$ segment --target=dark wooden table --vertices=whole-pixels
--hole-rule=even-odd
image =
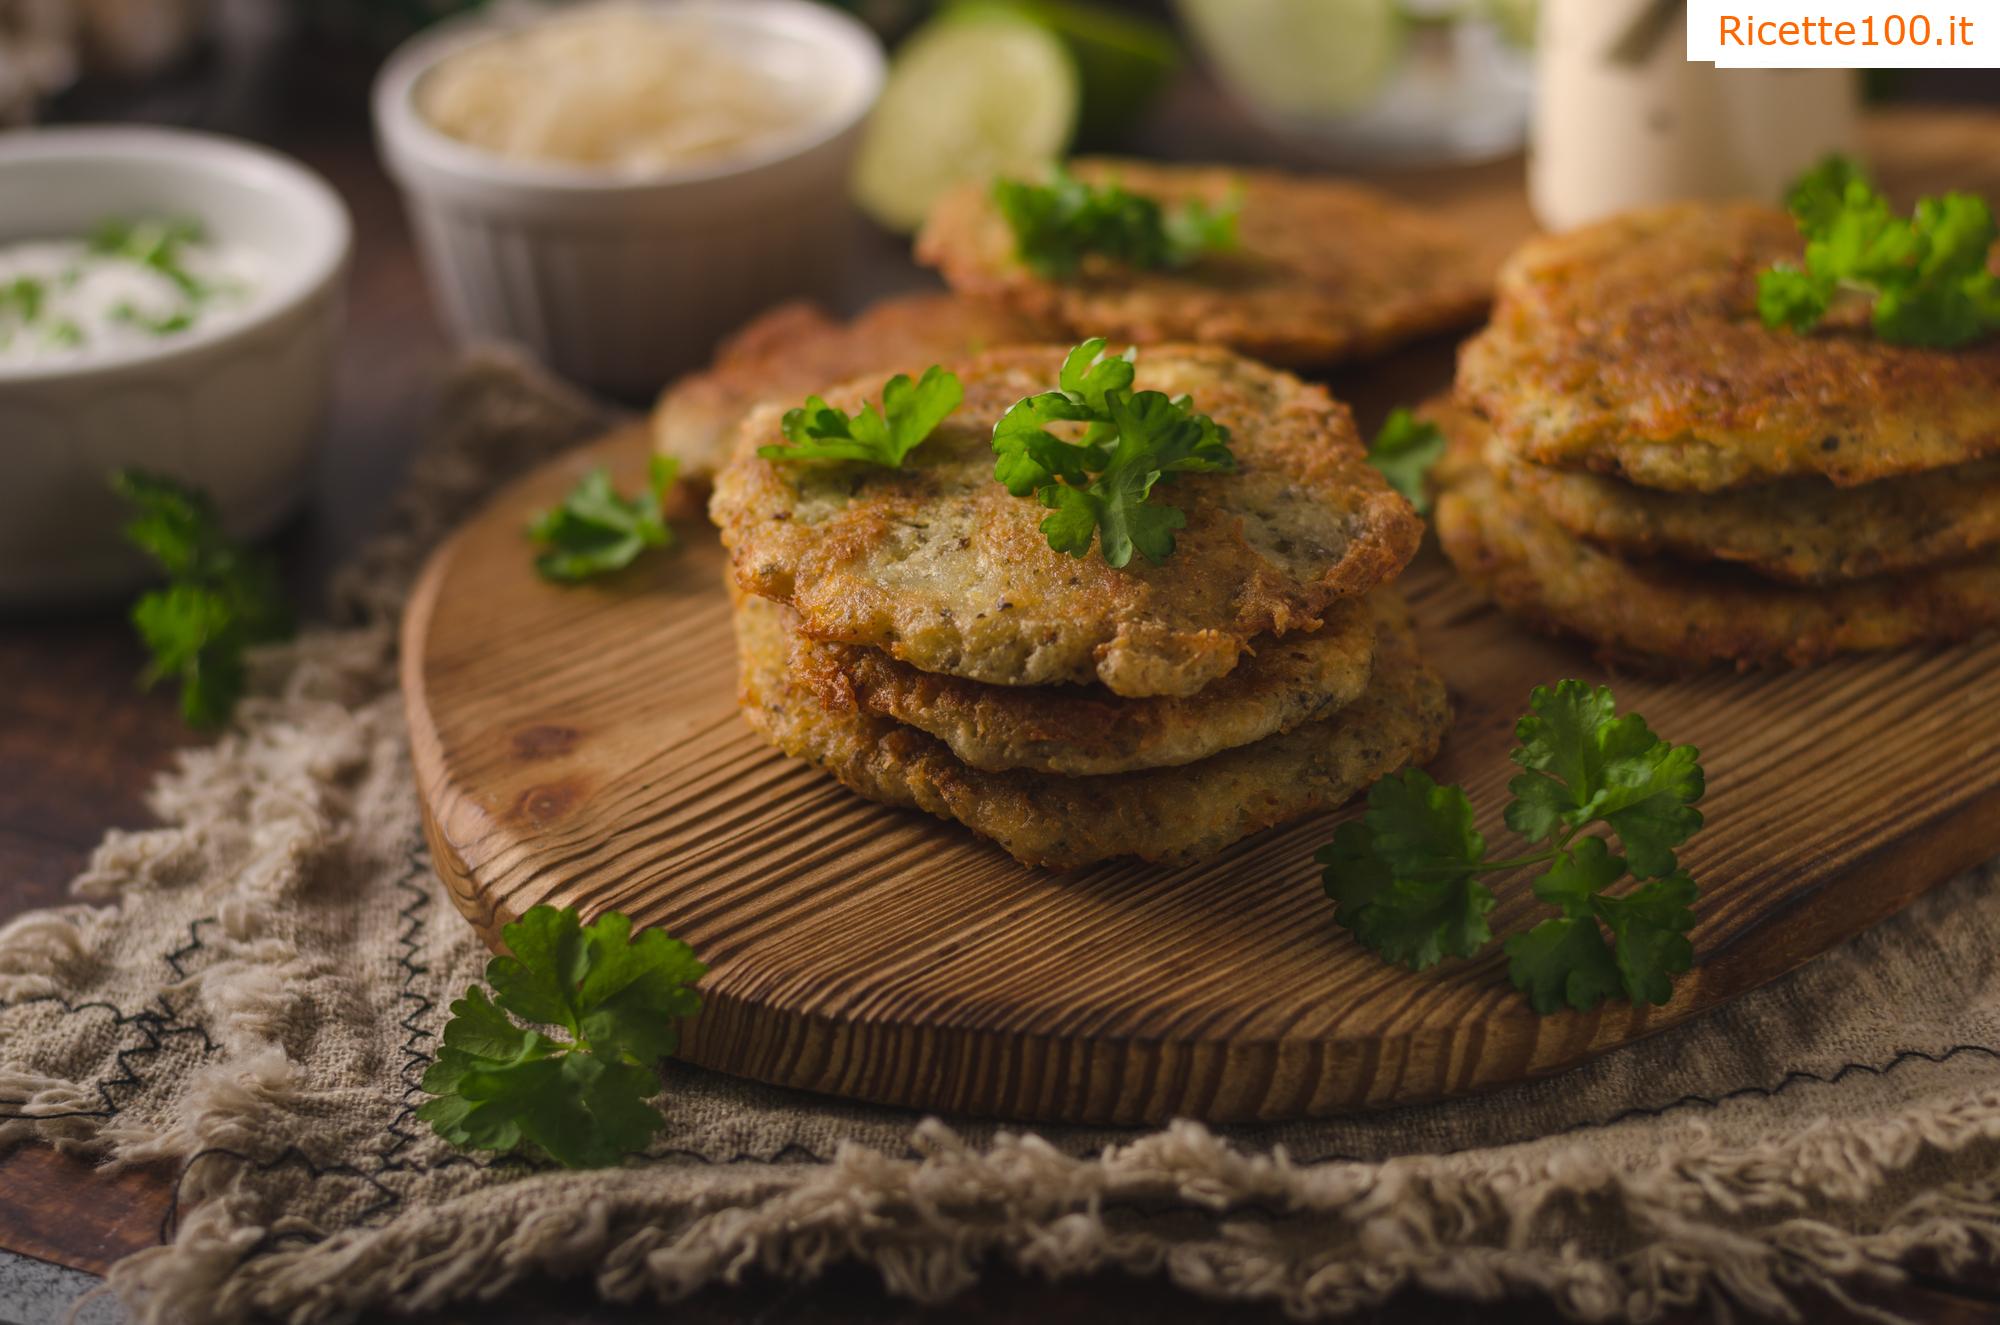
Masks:
[[[55,614],[0,619],[0,917],[67,900],[67,885],[107,829],[148,824],[143,795],[153,776],[190,742],[167,693],[143,694],[134,685],[143,661],[117,604],[103,604]],[[351,100],[337,113],[270,117],[257,100],[232,97],[219,109],[167,114],[245,133],[289,151],[326,175],[348,201],[358,225],[357,254],[334,407],[310,507],[277,541],[302,598],[309,603],[326,570],[366,537],[421,430],[430,389],[451,354],[430,307],[400,208]],[[670,1309],[684,1322],[1001,1322],[1035,1318],[1049,1323],[1281,1321],[1279,1311],[1205,1302],[1154,1283],[1111,1276],[1054,1285],[1000,1272],[945,1310],[923,1310],[887,1297],[869,1274],[847,1270],[807,1286],[760,1282],[707,1293]],[[157,1241],[174,1174],[165,1168],[101,1175],[84,1160],[30,1144],[0,1156],[0,1249],[96,1274],[120,1257]],[[1145,146],[1183,156],[1284,159],[1285,149],[1247,128],[1198,85],[1179,90],[1147,133]],[[1950,1283],[1920,1270],[1906,1286],[1862,1295],[1864,1303],[1914,1319],[1951,1322],[2000,1320],[2000,1271]],[[553,1287],[479,1309],[486,1320],[527,1325],[653,1320],[660,1309],[580,1306],[575,1288]],[[1538,1302],[1490,1309],[1411,1292],[1374,1317],[1407,1322],[1525,1322],[1557,1319]],[[896,240],[863,236],[854,298],[921,281]],[[1867,1319],[1826,1302],[1808,1316],[1817,1322]],[[1517,162],[1486,171],[1518,171]]]

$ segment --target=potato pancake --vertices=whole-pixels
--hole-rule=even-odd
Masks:
[[[1430,406],[1423,412],[1451,433],[1465,435],[1516,492],[1569,533],[1627,556],[1665,555],[1686,561],[1728,561],[1789,584],[1820,585],[1909,570],[1962,557],[2000,543],[2000,460],[1989,460],[1842,489],[1818,477],[1786,479],[1713,494],[1667,493],[1584,472],[1561,470],[1514,461],[1502,446],[1490,446],[1491,428],[1467,410],[1447,404]]]
[[[963,358],[1006,345],[1060,340],[1064,332],[993,303],[939,292],[920,292],[885,298],[846,323],[832,318],[811,304],[796,301],[765,312],[721,344],[709,368],[681,378],[664,391],[652,415],[656,450],[679,460],[683,478],[707,484],[726,461],[737,427],[753,406],[768,400],[795,406],[821,388],[876,370],[885,379],[899,371],[918,376],[935,361]]]
[[[1551,632],[1577,634],[1595,643],[1605,659],[1691,669],[1722,663],[1805,665],[1839,654],[1960,640],[2000,622],[2000,554],[1986,552],[1966,561],[1817,588],[1800,588],[1766,581],[1737,568],[1621,559],[1569,534],[1475,456],[1457,452],[1434,471],[1440,488],[1434,520],[1444,551],[1464,576],[1493,597],[1507,611]]]
[[[1185,764],[1277,734],[1332,713],[1364,691],[1372,671],[1376,628],[1365,600],[1349,599],[1332,605],[1326,626],[1313,634],[1255,641],[1240,666],[1192,697],[1118,698],[1100,686],[1000,686],[921,671],[874,649],[801,640],[793,653],[794,681],[811,689],[827,708],[856,708],[919,729],[945,742],[961,763],[986,771],[1017,769],[1072,776],[1090,776]]]
[[[1756,311],[1758,273],[1777,261],[1799,262],[1804,246],[1792,217],[1761,205],[1682,204],[1627,214],[1571,233],[1531,241],[1503,268],[1494,320],[1461,351],[1457,391],[1489,421],[1513,455],[1530,462],[1615,475],[1643,487],[1709,493],[1775,479],[1817,475],[1843,487],[1963,464],[2000,452],[2000,337],[1954,351],[1892,345],[1871,334],[1863,307],[1837,308],[1826,326],[1806,334],[1764,326]]]
[[[969,183],[939,201],[917,242],[917,259],[938,268],[956,291],[999,300],[1029,316],[1062,323],[1076,335],[1146,342],[1181,340],[1222,345],[1280,366],[1320,366],[1389,349],[1423,335],[1467,325],[1488,306],[1492,266],[1455,227],[1367,187],[1333,179],[1222,167],[1166,165],[1133,160],[1083,159],[1069,167],[1081,181],[1117,184],[1169,206],[1189,200],[1213,205],[1240,195],[1239,244],[1233,251],[1208,254],[1182,270],[1144,270],[1100,257],[1088,257],[1077,272],[1059,279],[1042,276],[1018,259],[1014,234],[993,200],[990,182]]]
[[[1010,686],[1100,682],[1119,696],[1191,695],[1231,670],[1252,639],[1318,631],[1338,600],[1360,596],[1400,571],[1417,550],[1423,526],[1411,508],[1370,466],[1350,413],[1321,388],[1214,347],[1157,345],[1139,354],[1136,388],[1191,395],[1194,407],[1231,431],[1237,470],[1161,482],[1152,499],[1185,512],[1174,554],[1157,567],[1138,555],[1122,570],[1106,564],[1096,546],[1081,559],[1057,552],[1039,526],[1048,513],[1033,497],[1014,498],[993,476],[992,427],[1015,401],[1054,386],[1064,352],[1053,347],[1004,349],[955,366],[964,386],[963,404],[900,468],[766,460],[755,454],[758,442],[780,443],[780,409],[759,407],[710,501],[740,589],[792,605],[808,637],[881,649],[920,669]],[[872,376],[826,393],[828,402],[851,413],[882,389]]]
[[[1443,683],[1419,659],[1401,602],[1384,593],[1374,678],[1359,699],[1323,720],[1184,766],[1096,777],[1064,777],[1024,772],[980,772],[958,761],[940,740],[853,706],[831,707],[798,679],[789,663],[791,637],[784,608],[760,598],[743,598],[735,623],[742,656],[742,702],[747,720],[780,750],[823,768],[853,791],[875,800],[957,820],[1027,864],[1066,869],[1121,855],[1177,864],[1212,855],[1251,833],[1342,804],[1383,776],[1433,756],[1451,719]]]

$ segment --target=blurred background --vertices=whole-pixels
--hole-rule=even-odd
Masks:
[[[32,141],[36,127],[105,121],[176,126],[271,146],[328,180],[351,216],[355,233],[344,279],[346,332],[326,347],[329,404],[295,497],[307,518],[290,530],[307,583],[361,537],[400,475],[435,384],[465,342],[496,338],[522,343],[565,377],[638,407],[761,307],[803,295],[844,311],[934,278],[910,262],[908,236],[938,192],[960,178],[1031,170],[1076,151],[1354,170],[1419,203],[1472,191],[1531,201],[1542,225],[1562,227],[1661,197],[1768,195],[1828,149],[1852,149],[1855,102],[2000,102],[1994,72],[1716,71],[1681,58],[1682,0],[813,0],[808,15],[839,9],[872,30],[888,58],[886,87],[824,178],[791,171],[796,197],[775,208],[745,194],[695,207],[696,187],[650,197],[643,178],[622,196],[601,159],[493,152],[474,164],[453,144],[398,151],[397,132],[371,116],[371,92],[395,83],[391,54],[451,43],[450,24],[470,32],[567,6],[518,0],[0,0],[0,148]],[[622,238],[567,251],[541,167],[600,170],[584,228],[602,237],[617,196]],[[575,96],[604,99],[601,48],[550,98],[541,66],[513,71],[545,122],[577,117]],[[509,302],[513,274],[476,230],[513,224],[521,252],[541,254],[550,279]],[[621,86],[651,100],[696,93],[649,67]],[[116,544],[115,511],[96,472],[64,480],[103,504],[101,540]],[[21,198],[0,190],[0,237],[29,238]],[[737,222],[762,211],[802,217],[782,241]],[[221,458],[185,477],[214,489],[235,471]],[[827,63],[783,68],[794,87],[829,80]],[[575,287],[578,314],[549,317],[548,292]],[[0,406],[28,404],[26,378],[0,384]],[[22,497],[71,518],[83,497]],[[49,560],[46,545],[24,546],[13,556]],[[867,220],[849,228],[843,190]],[[734,292],[708,277],[734,265]],[[48,453],[76,469],[57,438]],[[210,229],[231,229],[218,203]]]
[[[1059,31],[1078,55],[1086,102],[1081,147],[1123,146],[1153,97],[1177,75],[1184,55],[1223,84],[1256,118],[1279,128],[1340,126],[1335,156],[1420,160],[1502,150],[1521,141],[1538,0],[1101,0],[1088,6],[1024,2],[1013,6]],[[508,0],[0,0],[0,125],[99,118],[139,118],[221,129],[288,118],[364,118],[368,83],[380,60],[396,43],[439,19]],[[1990,70],[1884,72],[1868,78],[1872,99],[2000,101],[2000,79]],[[836,0],[895,44],[937,14],[981,0]]]

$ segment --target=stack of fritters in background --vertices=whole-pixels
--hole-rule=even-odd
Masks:
[[[994,480],[993,425],[1012,404],[1055,383],[1065,350],[1049,346],[1005,349],[951,365],[964,383],[964,403],[899,469],[761,459],[757,446],[779,441],[779,406],[760,407],[745,422],[710,505],[731,555],[746,716],[776,747],[821,766],[861,795],[958,820],[1027,862],[1063,868],[1122,854],[1175,862],[1207,855],[1254,831],[1345,801],[1383,775],[1431,756],[1449,719],[1442,683],[1421,661],[1392,581],[1416,550],[1421,528],[1412,510],[1370,468],[1348,412],[1318,388],[1220,349],[1173,344],[1140,351],[1137,387],[1182,395],[1230,431],[1235,473],[1183,475],[1157,494],[1187,516],[1168,560],[1111,568],[1096,547],[1080,559],[1053,550],[1039,527],[1047,509]],[[886,371],[921,372],[913,360],[823,393],[832,406],[851,411],[879,394]]]
[[[1437,471],[1436,527],[1448,556],[1507,609],[1547,628],[1582,634],[1609,656],[1685,666],[1814,661],[1837,653],[1957,639],[2000,621],[2000,458],[2000,385],[2000,341],[1949,351],[1887,344],[1867,330],[1866,309],[1844,310],[1812,334],[1766,327],[1757,314],[1757,274],[1778,262],[1798,262],[1803,246],[1793,218],[1765,207],[1687,204],[1642,212],[1529,244],[1502,270],[1492,324],[1462,350],[1455,399],[1430,411],[1453,443]]]

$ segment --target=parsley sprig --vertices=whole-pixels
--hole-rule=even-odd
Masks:
[[[1421,513],[1427,512],[1431,504],[1426,482],[1428,472],[1447,449],[1447,439],[1435,424],[1418,419],[1407,407],[1397,407],[1388,416],[1369,445],[1368,461]]]
[[[1128,564],[1135,549],[1156,565],[1173,553],[1174,531],[1186,525],[1181,509],[1149,501],[1156,486],[1188,473],[1230,472],[1236,468],[1227,430],[1193,409],[1189,396],[1171,398],[1158,391],[1133,391],[1135,350],[1108,357],[1104,340],[1096,337],[1072,348],[1060,369],[1058,389],[1024,398],[1011,407],[994,428],[995,476],[1017,498],[1033,494],[1053,513],[1039,525],[1053,549],[1082,558],[1096,540],[1105,562],[1117,569]],[[1065,441],[1047,430],[1057,422],[1086,424],[1078,442]]]
[[[484,975],[493,995],[474,985],[453,1004],[437,1056],[420,1083],[431,1097],[416,1114],[454,1147],[505,1152],[529,1146],[568,1168],[606,1167],[643,1148],[664,1122],[647,1101],[660,1091],[656,1065],[677,1050],[679,1022],[699,1010],[701,1000],[692,986],[707,972],[688,946],[652,929],[633,937],[631,919],[612,911],[584,927],[575,911],[543,905],[501,930],[510,955],[493,958]],[[567,1031],[567,1040],[541,1029]]]
[[[539,574],[553,582],[572,583],[624,568],[649,548],[672,548],[675,539],[663,513],[666,497],[677,477],[678,463],[672,458],[655,454],[649,462],[647,487],[633,498],[622,497],[615,491],[609,471],[600,467],[582,477],[559,506],[534,515],[527,529],[529,537],[544,548],[534,563]]]
[[[993,197],[1014,235],[1018,257],[1041,276],[1060,277],[1074,272],[1087,254],[1101,255],[1140,269],[1172,269],[1184,267],[1206,254],[1235,248],[1242,199],[1239,194],[1213,206],[1189,201],[1169,210],[1153,198],[1132,192],[1115,183],[1092,186],[1058,168],[1046,185],[1002,178],[994,180]]]
[[[1507,827],[1545,849],[1509,858],[1490,856],[1465,792],[1413,769],[1375,784],[1362,818],[1348,822],[1316,857],[1339,923],[1385,959],[1421,970],[1448,956],[1472,957],[1493,938],[1487,919],[1496,899],[1481,877],[1539,867],[1533,893],[1560,913],[1505,941],[1511,979],[1541,1014],[1567,1004],[1582,1011],[1622,991],[1633,1002],[1665,1003],[1671,994],[1671,975],[1690,969],[1695,883],[1676,861],[1675,851],[1700,827],[1704,777],[1697,749],[1662,741],[1637,714],[1617,715],[1611,691],[1567,680],[1532,692],[1529,713],[1517,723],[1513,761],[1524,770],[1510,781]],[[1596,826],[1615,834],[1624,854],[1613,852],[1609,836],[1586,831]],[[1608,891],[1629,875],[1640,882],[1625,892]]]
[[[149,687],[166,678],[179,680],[181,713],[193,727],[215,727],[226,721],[246,686],[244,652],[248,647],[289,637],[294,626],[274,561],[239,545],[226,534],[212,502],[204,493],[158,474],[123,469],[112,476],[113,489],[135,507],[135,517],[123,528],[126,539],[157,562],[168,578],[168,586],[145,593],[134,606],[130,617],[152,657],[141,682]]]
[[[809,396],[804,406],[790,410],[782,417],[782,432],[790,444],[760,446],[758,455],[774,461],[851,461],[896,469],[960,405],[964,394],[960,378],[938,365],[932,365],[914,385],[907,374],[898,374],[883,385],[880,408],[870,402],[852,416],[828,404],[818,395]]]
[[[1806,332],[1820,323],[1844,293],[1873,299],[1872,320],[1876,335],[1889,343],[1953,349],[2000,330],[2000,283],[1987,266],[1997,229],[1986,200],[1960,191],[1919,200],[1912,217],[1901,219],[1851,160],[1833,156],[1795,183],[1787,202],[1807,241],[1804,268],[1782,264],[1759,274],[1758,309],[1765,324]]]

